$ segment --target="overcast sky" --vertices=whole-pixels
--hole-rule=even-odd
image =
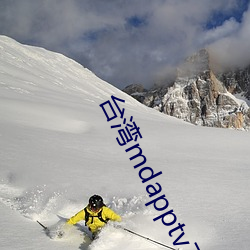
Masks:
[[[0,0],[0,34],[9,36],[22,43],[44,47],[50,50],[60,52],[74,59],[103,79],[120,88],[132,83],[141,83],[147,86],[166,77],[168,71],[185,58],[201,48],[212,47],[219,59],[226,63],[250,63],[250,15],[249,0]]]

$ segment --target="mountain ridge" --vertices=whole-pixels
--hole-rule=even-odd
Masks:
[[[123,91],[129,94],[142,103],[159,111],[168,115],[176,117],[196,125],[215,127],[241,129],[248,130],[250,126],[250,110],[248,105],[250,94],[250,66],[245,69],[238,69],[222,72],[214,70],[208,49],[203,49],[188,58],[176,69],[176,77],[171,85],[168,84],[159,86],[155,86],[149,90],[142,89],[141,85],[133,85],[126,87]]]

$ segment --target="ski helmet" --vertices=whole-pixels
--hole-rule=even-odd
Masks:
[[[103,207],[104,204],[103,201],[102,197],[98,195],[94,195],[90,197],[89,201],[89,205],[92,211],[93,210],[98,210]]]

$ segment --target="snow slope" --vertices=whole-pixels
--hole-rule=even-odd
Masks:
[[[92,245],[84,233],[86,229],[83,224],[70,228],[63,239],[51,239],[45,235],[42,229],[35,221],[39,220],[52,228],[57,223],[63,223],[57,215],[68,218],[84,207],[87,203],[89,196],[96,193],[102,195],[107,205],[123,216],[122,226],[172,247],[175,236],[171,238],[168,233],[171,228],[153,219],[160,214],[152,205],[144,206],[150,199],[146,191],[146,184],[141,182],[137,171],[129,160],[130,155],[124,151],[128,146],[119,146],[116,140],[117,130],[109,128],[112,122],[108,122],[99,104],[111,99],[111,94],[126,101],[119,105],[124,108],[126,117],[133,116],[144,138],[137,140],[147,159],[147,166],[164,173],[154,180],[162,185],[162,190],[169,202],[169,208],[173,209],[180,223],[186,223],[184,240],[190,240],[190,245],[182,245],[183,250],[195,249],[194,242],[197,242],[201,250],[238,250],[248,250],[250,246],[249,230],[250,187],[249,150],[250,136],[248,132],[197,127],[159,113],[142,105],[124,93],[98,78],[91,72],[75,62],[61,55],[39,48],[22,45],[7,37],[0,36],[0,197],[1,224],[0,249],[69,249],[112,250],[163,249],[161,247],[109,225],[102,232],[99,238]]]

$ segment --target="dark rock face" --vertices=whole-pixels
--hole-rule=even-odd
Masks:
[[[238,69],[225,72],[221,74],[218,74],[218,79],[223,82],[230,93],[234,94],[241,93],[249,100],[250,100],[250,66],[249,66],[244,69]]]
[[[250,110],[246,102],[233,95],[234,94],[240,94],[245,98],[250,98],[250,67],[244,69],[215,74],[211,69],[208,51],[204,49],[187,59],[177,70],[177,77],[170,87],[165,86],[157,87],[147,91],[141,86],[134,88],[130,87],[130,91],[125,91],[147,106],[154,108],[164,113],[184,120],[193,124],[214,127],[232,128],[241,129],[248,129],[250,126]]]
[[[144,96],[147,91],[148,90],[144,89],[143,85],[139,84],[130,84],[132,85],[128,85],[125,89],[122,90],[126,93],[132,96],[137,100],[142,103],[143,103],[144,99],[145,99]]]

